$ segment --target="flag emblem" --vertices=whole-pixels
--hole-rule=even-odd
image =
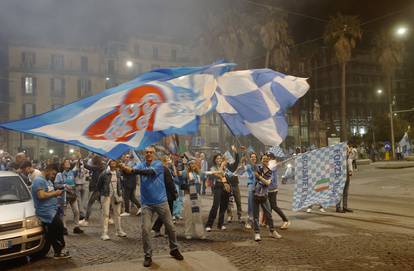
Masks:
[[[317,192],[321,192],[329,189],[329,185],[330,181],[329,178],[325,178],[321,179],[315,183],[314,190]]]
[[[132,138],[137,131],[144,130],[152,131],[156,110],[160,103],[165,102],[165,98],[162,91],[159,87],[151,85],[143,85],[130,90],[126,95],[121,105],[116,106],[113,111],[100,118],[93,123],[86,129],[85,136],[94,140],[112,140],[118,142],[125,142]]]

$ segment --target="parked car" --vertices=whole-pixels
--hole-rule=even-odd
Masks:
[[[0,261],[26,256],[30,256],[41,257],[46,255],[50,248],[50,244],[46,241],[41,221],[36,217],[35,212],[34,203],[29,189],[19,175],[15,173],[6,171],[0,171]]]

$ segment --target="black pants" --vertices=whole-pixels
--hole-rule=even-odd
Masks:
[[[219,183],[214,186],[213,193],[213,204],[209,214],[208,220],[206,224],[206,227],[210,227],[211,228],[216,218],[218,209],[219,209],[219,217],[217,225],[219,229],[224,223],[224,216],[228,206],[229,200],[229,196],[230,194],[224,190],[224,185],[220,183]]]
[[[273,210],[281,217],[284,222],[287,222],[288,220],[287,218],[281,209],[278,207],[277,202],[277,195],[278,191],[273,191],[275,192],[268,192],[268,197],[271,209],[272,210]]]
[[[350,181],[350,177],[348,176],[346,180],[343,193],[343,197],[342,202],[343,208],[348,208],[348,204],[347,206],[348,200],[348,196]],[[341,209],[341,200],[336,206],[336,207],[338,210]]]
[[[153,230],[156,232],[159,232],[163,224],[163,222],[161,218],[159,216],[156,221],[155,221],[153,226],[152,229]],[[168,200],[168,203],[171,215],[173,215],[173,202],[175,201]]]
[[[95,201],[101,202],[100,201],[100,195],[99,191],[92,191],[92,193],[90,193],[90,196],[87,205],[87,210],[85,218],[85,220],[88,220],[90,216],[92,209],[92,207]]]
[[[60,218],[58,214],[57,213],[51,223],[44,223],[45,235],[47,240],[52,246],[55,254],[56,254],[60,253],[65,246],[64,235],[64,228],[63,223]]]
[[[123,195],[125,207],[125,212],[129,213],[130,209],[130,201],[134,204],[135,204],[137,208],[140,208],[141,206],[139,202],[135,196],[135,187],[131,188],[129,187],[125,187],[123,193],[124,191]]]
[[[240,191],[238,184],[236,185],[232,185],[232,191],[235,203],[236,203],[237,212],[237,216],[240,221],[242,214],[241,196]],[[228,208],[227,212],[229,216],[233,216],[231,208]]]

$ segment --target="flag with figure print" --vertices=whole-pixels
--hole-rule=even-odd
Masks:
[[[217,78],[217,90],[214,97],[218,100],[216,110],[234,135],[246,135],[251,134],[265,145],[276,146],[280,145],[287,135],[288,127],[285,116],[286,110],[308,91],[309,85],[305,78],[300,78],[283,74],[269,69],[258,69],[254,70],[249,70],[229,72]]]
[[[280,146],[274,146],[270,148],[269,149],[268,151],[274,155],[276,156],[274,157],[282,158],[286,157],[286,156],[283,150]]]
[[[292,210],[297,211],[303,209],[315,204],[320,204],[323,208],[336,205],[341,199],[347,175],[346,159],[347,143],[341,143],[333,146],[321,148],[298,155],[295,159],[295,185],[292,206]]]
[[[221,62],[207,66],[197,67],[163,68],[145,73],[131,81],[103,91],[97,94],[64,106],[52,111],[21,120],[0,124],[2,128],[23,132],[82,147],[111,158],[115,159],[131,149],[139,150],[158,141],[166,135],[175,134],[190,134],[198,131],[198,119],[215,107],[215,99],[211,99],[217,87],[216,77],[230,70],[235,64]]]
[[[404,158],[405,157],[411,155],[412,151],[412,149],[408,135],[408,134],[406,131],[403,137],[399,143],[399,144],[401,148],[401,152]]]

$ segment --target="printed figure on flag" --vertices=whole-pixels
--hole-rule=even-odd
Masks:
[[[274,146],[268,149],[269,152],[275,155],[275,157],[281,158],[285,158],[286,156],[283,150],[280,146]]]
[[[399,144],[401,148],[401,153],[403,157],[405,157],[411,155],[412,151],[412,149],[408,135],[408,134],[406,131],[403,137],[399,143]]]
[[[346,165],[347,146],[345,142],[339,144],[322,148],[298,155],[295,159],[295,186],[293,200],[293,210],[297,211],[315,204],[319,204],[324,208],[335,205],[341,200],[346,179],[347,170]]]

